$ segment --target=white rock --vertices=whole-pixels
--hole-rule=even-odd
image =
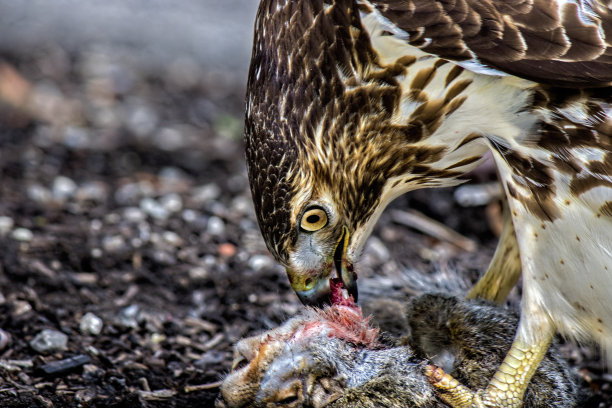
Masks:
[[[181,196],[174,193],[164,195],[164,196],[160,198],[160,203],[167,211],[171,213],[175,213],[181,211],[183,207],[183,202]]]
[[[264,255],[254,255],[252,256],[251,256],[248,262],[249,267],[256,271],[259,271],[265,268],[266,268],[270,267],[274,265],[274,262],[268,256]]]
[[[14,226],[14,221],[11,217],[5,216],[0,216],[0,235],[5,235],[11,231]]]
[[[93,313],[88,312],[81,318],[79,327],[82,334],[91,334],[95,336],[101,333],[103,326],[103,320]]]
[[[24,228],[17,228],[11,233],[12,238],[18,241],[27,242],[32,240],[33,238],[33,234],[31,230]]]
[[[213,183],[212,183],[197,187],[193,191],[192,198],[195,202],[200,203],[204,203],[212,201],[218,198],[221,194],[221,190],[219,186]]]
[[[126,245],[125,241],[123,237],[118,235],[113,236],[107,236],[103,238],[102,245],[104,250],[111,253],[118,252],[125,249]]]
[[[67,177],[63,176],[59,176],[54,179],[52,186],[52,194],[54,198],[59,200],[64,201],[72,197],[76,192],[78,187],[76,183],[71,179]]]
[[[213,216],[209,218],[207,226],[207,232],[213,235],[220,235],[224,233],[225,231],[225,225],[224,221],[220,218],[215,216]]]
[[[143,210],[137,207],[128,207],[124,209],[123,214],[126,220],[130,222],[140,222],[146,219],[146,215]]]
[[[50,352],[54,351],[65,350],[67,346],[68,339],[67,335],[61,332],[55,330],[49,329],[44,329],[33,338],[29,343],[32,348],[36,351],[40,353]]]
[[[155,200],[149,197],[145,197],[140,202],[140,207],[142,210],[153,218],[163,220],[168,218],[169,214],[167,210]]]

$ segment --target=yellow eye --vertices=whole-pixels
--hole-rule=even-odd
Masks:
[[[317,231],[321,229],[327,225],[328,219],[326,214],[324,210],[320,208],[311,208],[304,213],[302,217],[300,226],[304,230],[308,232],[313,232]]]

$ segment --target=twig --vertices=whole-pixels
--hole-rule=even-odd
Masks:
[[[469,252],[474,252],[477,248],[476,242],[460,234],[441,223],[432,219],[417,211],[413,210],[402,211],[400,210],[392,210],[391,217],[394,222],[413,228],[440,240],[448,242],[460,248]]]
[[[213,389],[221,387],[222,381],[218,381],[216,382],[211,383],[196,385],[189,385],[184,387],[184,392],[187,393]]]

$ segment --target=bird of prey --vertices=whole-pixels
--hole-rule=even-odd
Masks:
[[[488,386],[481,390],[470,390],[455,381],[432,381],[458,407],[521,407],[523,393],[556,331],[580,341],[593,341],[612,354],[612,71],[612,4],[605,0],[262,0],[256,17],[254,44],[247,89],[245,136],[249,178],[258,222],[269,250],[286,269],[291,285],[303,302],[338,301],[337,288],[343,288],[355,296],[358,256],[376,221],[389,202],[405,192],[419,188],[455,185],[461,176],[476,167],[487,150],[492,152],[509,204],[511,220],[502,246],[519,250],[523,279],[521,318],[513,346]]]

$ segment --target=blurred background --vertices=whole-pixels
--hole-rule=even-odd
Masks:
[[[231,367],[233,344],[242,337],[276,325],[300,308],[282,269],[271,258],[260,237],[252,209],[242,145],[243,103],[257,0],[106,0],[102,2],[67,0],[0,1],[0,407],[199,407],[212,406],[220,381]],[[501,209],[494,171],[486,166],[471,176],[476,185],[456,191],[451,189],[418,191],[397,200],[383,215],[365,249],[359,269],[361,278],[382,277],[378,284],[390,291],[402,290],[402,274],[410,269],[434,279],[441,272],[457,278],[452,284],[459,290],[475,280],[486,268],[499,233]],[[599,392],[595,407],[610,390],[595,350],[569,348],[568,355],[584,372],[585,384]]]

